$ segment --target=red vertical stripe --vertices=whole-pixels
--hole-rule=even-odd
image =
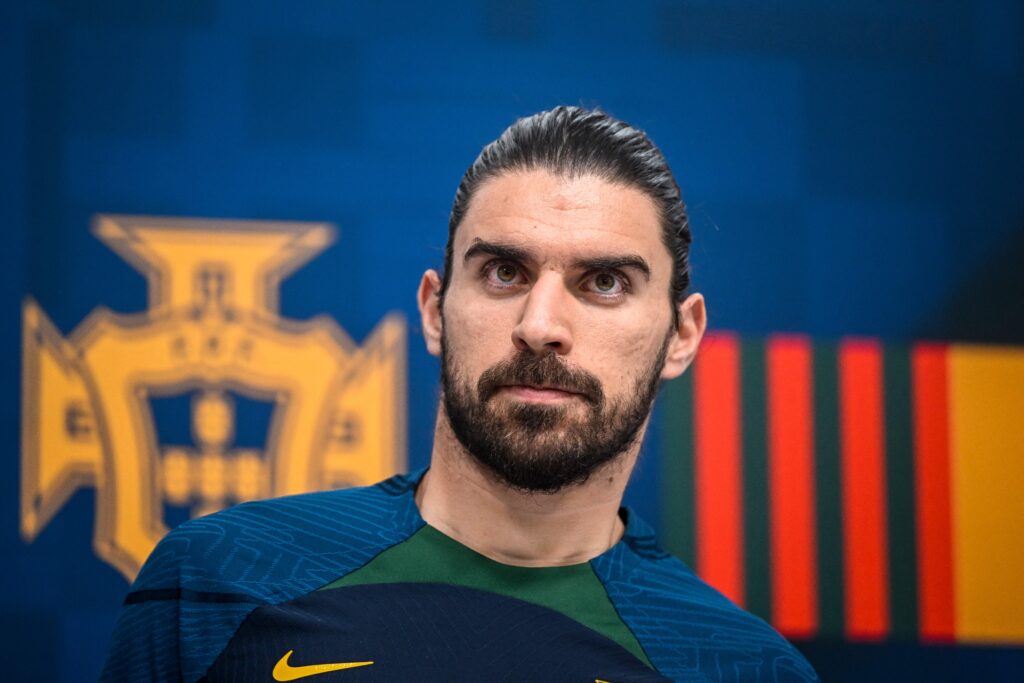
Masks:
[[[694,374],[695,422],[695,465],[697,561],[700,576],[739,604],[744,601],[741,456],[740,434],[739,361],[740,347],[735,335],[717,334],[706,339],[702,346]]]
[[[840,344],[841,461],[843,509],[846,630],[849,637],[856,639],[875,639],[885,637],[889,630],[887,509],[884,458],[884,423],[881,345],[875,341],[851,340]]]
[[[917,496],[916,519],[918,542],[919,627],[922,640],[936,642],[951,642],[955,637],[954,586],[952,562],[952,534],[949,425],[947,407],[948,390],[947,379],[947,347],[936,344],[922,344],[915,347],[913,355],[915,471]]]
[[[809,340],[802,337],[775,337],[767,345],[767,381],[769,421],[769,462],[772,576],[772,622],[779,630],[792,637],[810,637],[817,631],[817,555],[815,529],[815,489],[813,449],[812,348]]]

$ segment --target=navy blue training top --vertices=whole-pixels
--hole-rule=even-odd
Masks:
[[[248,503],[180,525],[158,544],[128,592],[101,681],[286,681],[310,678],[315,683],[358,683],[364,681],[530,681],[620,683],[635,681],[742,681],[779,683],[818,681],[814,671],[801,655],[763,620],[743,611],[699,579],[682,562],[659,549],[648,526],[626,509],[626,533],[620,542],[590,562],[564,567],[536,568],[511,567],[488,559],[425,524],[412,497],[423,472],[394,477],[374,486],[316,493]]]

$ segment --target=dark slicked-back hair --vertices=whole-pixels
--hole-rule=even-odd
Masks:
[[[473,196],[484,182],[504,174],[542,169],[570,179],[590,175],[615,183],[637,188],[650,196],[660,211],[663,242],[674,260],[670,289],[671,300],[674,304],[685,299],[689,285],[689,252],[691,232],[680,190],[662,153],[644,132],[601,111],[564,106],[520,119],[503,132],[500,137],[486,146],[464,175],[457,190],[451,211],[441,294],[446,291],[450,281],[454,238]],[[674,320],[678,315],[678,308],[673,304]]]

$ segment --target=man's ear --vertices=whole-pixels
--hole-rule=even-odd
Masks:
[[[693,361],[706,328],[706,314],[705,303],[702,295],[694,292],[678,305],[678,326],[671,338],[666,356],[666,361],[660,377],[666,380],[680,376],[689,366]]]
[[[435,270],[431,269],[426,271],[422,277],[417,294],[418,306],[421,318],[421,324],[428,352],[435,356],[440,356],[441,350],[441,337],[443,329],[443,324],[441,312],[441,278]]]

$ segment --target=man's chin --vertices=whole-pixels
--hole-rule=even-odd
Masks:
[[[591,441],[600,430],[595,427],[592,419],[560,410],[545,410],[517,410],[508,415],[504,410],[492,410],[478,425],[487,425],[485,432],[453,430],[469,455],[501,482],[513,489],[523,492],[553,494],[584,483],[601,467],[617,457]],[[552,424],[542,424],[546,417]]]
[[[498,481],[510,488],[525,493],[554,494],[585,484],[604,463],[566,468],[559,454],[543,450],[534,452],[527,462],[490,462],[485,459],[476,459]]]

